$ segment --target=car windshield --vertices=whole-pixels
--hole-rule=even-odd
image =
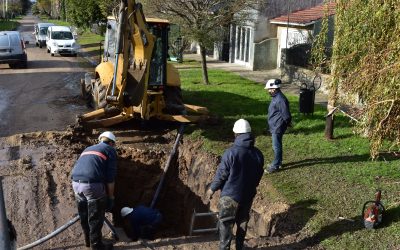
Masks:
[[[53,32],[52,33],[52,39],[57,40],[68,40],[73,39],[73,36],[71,32],[67,31],[55,31]]]
[[[46,34],[48,27],[42,27],[44,28],[40,28],[40,30],[39,34],[42,35],[46,35]]]

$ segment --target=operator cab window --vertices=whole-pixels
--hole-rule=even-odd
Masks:
[[[168,36],[168,25],[162,24],[157,24],[149,23],[149,30],[156,38],[153,50],[152,55],[150,66],[149,85],[158,86],[165,85],[166,81],[166,64],[168,45],[167,46]]]
[[[117,40],[116,33],[117,25],[115,20],[109,20],[107,24],[107,28],[105,40],[104,45],[104,53],[103,57],[104,61],[109,61],[113,63],[114,63],[115,59],[116,41]]]

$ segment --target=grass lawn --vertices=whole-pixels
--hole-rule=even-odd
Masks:
[[[335,140],[327,141],[324,137],[326,107],[316,106],[314,115],[303,115],[298,112],[298,97],[287,95],[290,102],[294,126],[284,135],[284,170],[264,177],[269,182],[279,191],[279,195],[294,209],[301,209],[305,214],[298,220],[306,245],[319,245],[328,249],[400,249],[400,170],[400,158],[387,154],[372,162],[369,155],[369,140],[355,135],[349,120],[341,115],[335,116]],[[251,81],[229,72],[209,69],[210,86],[202,85],[201,70],[191,62],[180,70],[184,99],[186,103],[207,106],[211,112],[224,118],[221,124],[202,127],[191,127],[187,131],[192,138],[204,139],[204,150],[220,155],[233,141],[232,127],[235,120],[242,118],[248,119],[257,138],[256,144],[264,154],[266,166],[273,158],[271,143],[271,137],[265,134],[267,107],[271,99],[263,89],[262,85]],[[362,207],[365,201],[373,199],[376,188],[383,189],[382,199],[387,211],[382,227],[374,231],[363,229],[360,218]],[[264,196],[271,199],[277,198],[264,190],[260,190]],[[289,244],[288,249],[297,247]]]
[[[4,21],[0,21],[0,31],[7,31],[16,30],[18,28],[19,24],[16,20],[17,19],[11,19],[13,20]]]

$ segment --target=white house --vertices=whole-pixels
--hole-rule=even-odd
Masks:
[[[283,24],[278,22],[286,17],[286,26],[287,24],[287,17],[289,14],[289,20],[290,32],[289,36],[290,42],[303,42],[307,36],[305,32],[313,28],[308,27],[303,30],[296,31],[297,26],[293,26],[290,22],[290,16],[300,10],[308,9],[322,4],[324,0],[289,0],[285,1],[279,0],[267,0],[265,9],[253,13],[255,21],[238,26],[234,25],[230,26],[230,32],[229,41],[222,45],[216,47],[214,51],[214,56],[220,60],[223,60],[240,65],[246,68],[254,70],[274,69],[279,66],[280,50],[286,47],[286,40],[282,31],[282,27],[287,27]],[[285,45],[283,48],[281,42],[285,40]],[[275,20],[275,22],[270,21]]]

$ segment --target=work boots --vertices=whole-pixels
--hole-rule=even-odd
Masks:
[[[91,249],[94,250],[111,250],[113,249],[113,245],[112,243],[108,243],[98,242],[100,243],[95,243],[91,245]]]
[[[90,239],[88,234],[85,234],[85,239],[84,237],[85,243],[85,245],[88,249],[90,246]]]

